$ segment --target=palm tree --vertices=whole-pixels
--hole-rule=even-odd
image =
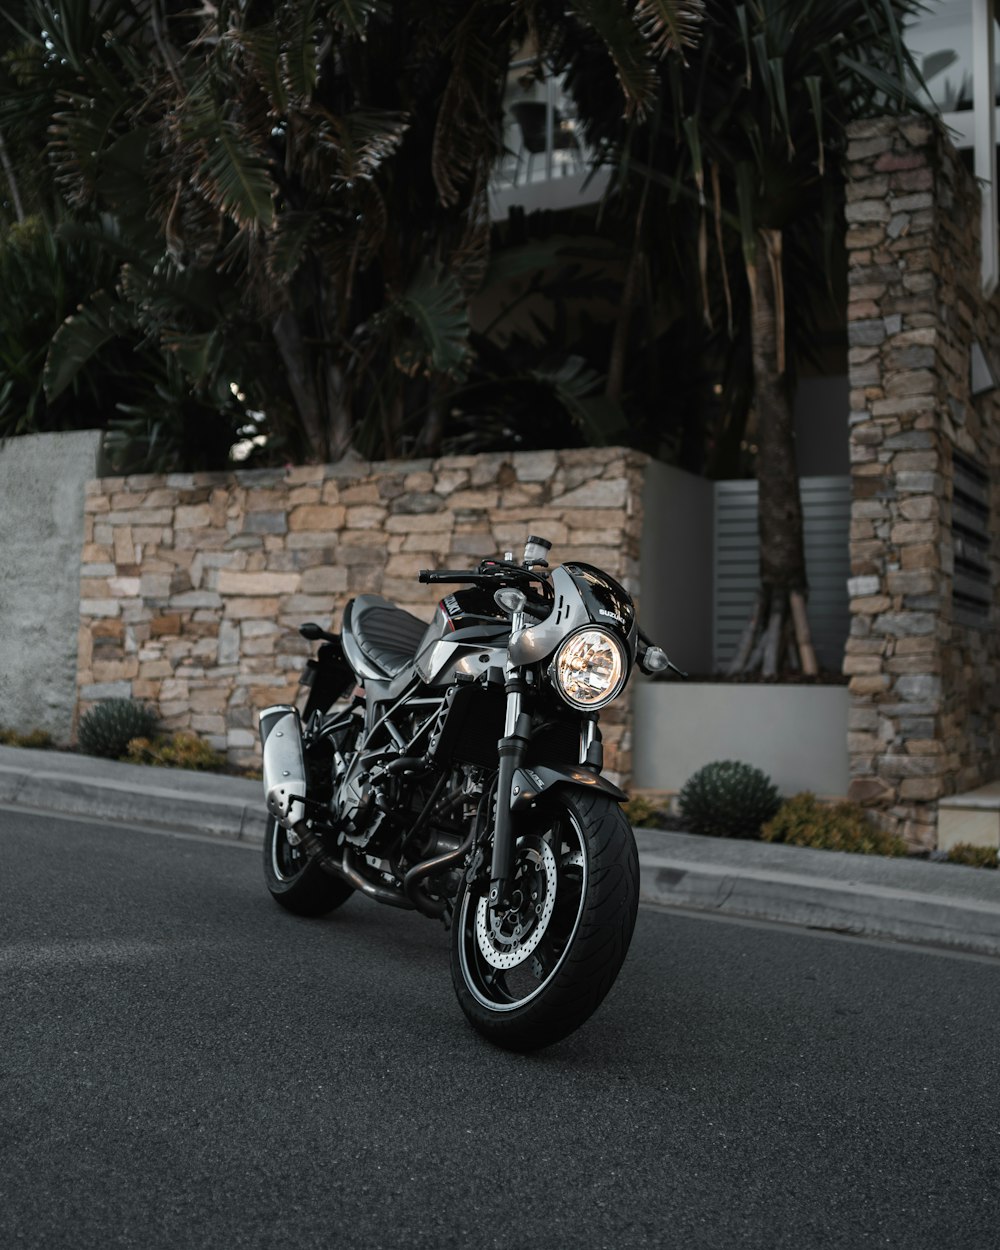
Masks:
[[[686,241],[687,254],[698,262],[692,284],[708,327],[726,327],[730,339],[748,336],[747,362],[754,415],[759,491],[760,593],[729,670],[773,675],[788,664],[816,673],[805,608],[807,585],[792,413],[796,361],[808,349],[802,331],[811,310],[832,293],[837,234],[842,233],[843,171],[846,126],[852,119],[895,111],[924,111],[917,72],[902,40],[903,22],[920,8],[919,0],[781,0],[707,0],[703,36],[682,67],[675,59],[664,64],[658,103],[645,127],[609,127],[600,106],[590,109],[592,132],[618,167],[638,225],[635,252],[665,257],[664,223]]]
[[[169,351],[201,364],[203,386],[223,381],[233,355],[218,349],[234,336],[211,325],[193,329],[183,303],[170,315],[169,289],[177,275],[199,271],[246,298],[271,349],[257,363],[255,378],[269,418],[293,458],[336,459],[352,446],[398,452],[404,420],[415,407],[425,414],[421,450],[433,450],[440,437],[446,395],[465,375],[470,355],[467,300],[484,275],[490,247],[486,184],[501,150],[501,99],[511,52],[530,37],[540,56],[567,59],[580,41],[597,40],[619,82],[618,108],[640,116],[654,96],[660,59],[692,40],[702,0],[581,0],[570,9],[553,0],[458,0],[431,6],[412,0],[311,0],[307,3],[218,3],[196,11],[168,0],[25,0],[14,26],[20,41],[21,97],[0,102],[0,125],[8,135],[16,114],[45,119],[57,187],[80,219],[111,213],[146,284],[146,329]],[[53,376],[72,376],[64,361],[85,362],[95,310],[85,308],[54,344]]]

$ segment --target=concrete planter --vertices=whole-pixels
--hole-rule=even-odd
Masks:
[[[849,694],[846,686],[830,686],[679,682],[640,682],[634,688],[633,786],[640,788],[676,792],[699,767],[714,761],[732,759],[755,765],[765,771],[786,795],[807,789],[823,796],[846,796],[849,780],[847,737]]]

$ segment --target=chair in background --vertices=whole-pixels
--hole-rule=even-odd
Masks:
[[[530,183],[533,163],[536,156],[547,154],[546,125],[547,105],[539,101],[520,101],[509,105],[509,111],[521,131],[522,139],[521,150],[518,154],[518,170],[522,153],[527,153],[526,181]],[[571,129],[564,128],[562,116],[557,109],[553,109],[552,132],[551,143],[553,152],[560,151],[568,153],[574,170],[582,161],[582,152],[576,136]]]

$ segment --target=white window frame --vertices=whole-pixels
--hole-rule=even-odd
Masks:
[[[957,148],[973,150],[974,172],[981,193],[981,282],[984,293],[990,295],[996,290],[1000,276],[1000,258],[998,254],[998,211],[996,150],[1000,111],[996,106],[996,85],[994,81],[994,64],[996,0],[971,0],[973,103],[973,110],[943,113],[942,118]]]
[[[996,91],[994,80],[995,0],[972,0],[973,66],[974,167],[981,193],[981,276],[984,293],[991,295],[998,284],[998,244]]]

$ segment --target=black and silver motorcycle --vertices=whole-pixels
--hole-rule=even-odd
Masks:
[[[668,658],[639,632],[633,602],[620,584],[596,567],[574,561],[548,570],[549,541],[531,536],[519,564],[510,553],[468,571],[422,571],[418,580],[463,586],[440,601],[430,626],[381,597],[361,594],[347,605],[339,638],[314,624],[302,625],[303,637],[323,643],[301,677],[309,692],[303,709],[281,704],[259,713],[268,816],[263,858],[267,885],[276,902],[298,915],[320,916],[343,904],[355,890],[377,901],[443,919],[452,931],[452,977],[460,1005],[474,1028],[500,1046],[527,1051],[554,1042],[584,1023],[608,993],[627,954],[636,916],[639,885],[635,839],[619,804],[627,796],[602,776],[603,752],[597,714],[622,692],[635,665],[650,673],[669,666]]]

